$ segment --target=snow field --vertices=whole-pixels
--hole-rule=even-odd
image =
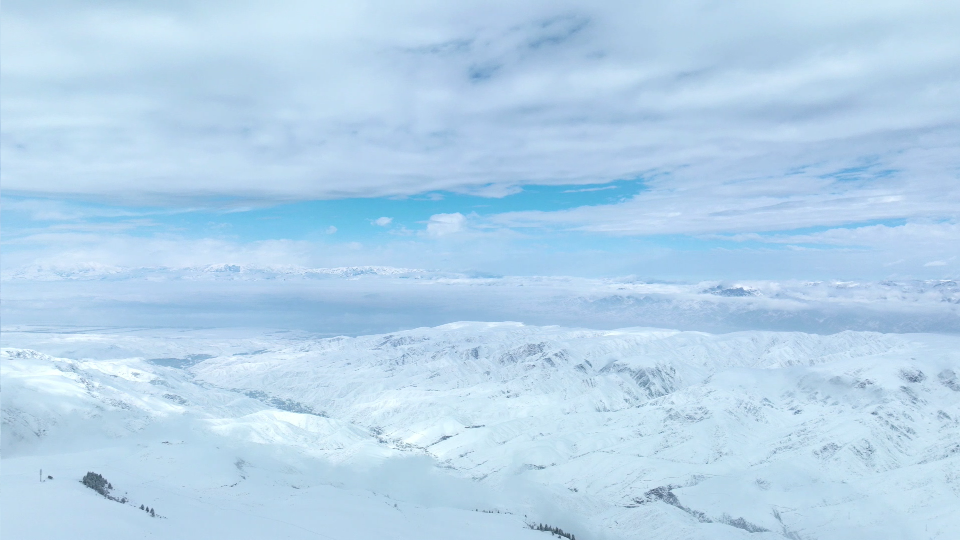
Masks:
[[[523,529],[525,519],[559,526],[583,538],[744,538],[839,539],[863,537],[908,539],[949,538],[958,525],[960,493],[960,338],[942,335],[847,332],[825,336],[799,333],[743,332],[719,335],[649,329],[595,331],[501,323],[460,323],[384,335],[322,339],[303,334],[264,334],[245,338],[226,332],[6,332],[3,366],[4,530],[25,531],[45,498],[81,508],[97,495],[74,481],[92,469],[137,497],[149,499],[166,519],[143,523],[138,510],[117,519],[116,528],[178,538],[219,522],[237,538],[256,537],[278,519],[275,530],[291,536],[449,538],[482,532],[504,538],[549,534]],[[99,497],[99,509],[75,518],[90,524],[129,509]],[[40,467],[58,468],[56,494],[35,478]],[[481,513],[471,509],[510,511],[511,515]],[[447,524],[471,523],[465,530]]]

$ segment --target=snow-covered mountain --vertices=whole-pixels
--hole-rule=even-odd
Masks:
[[[320,339],[303,333],[276,333],[247,337],[234,332],[83,331],[5,332],[3,358],[4,529],[29,526],[8,509],[50,497],[89,501],[76,476],[94,469],[127,491],[134,505],[149,497],[165,517],[142,530],[183,536],[206,507],[220,509],[207,516],[207,527],[241,513],[236,537],[255,537],[267,524],[257,516],[281,516],[290,537],[312,537],[322,515],[327,538],[360,538],[382,534],[377,523],[408,538],[450,537],[447,524],[470,523],[456,530],[465,537],[547,538],[523,523],[550,523],[584,538],[719,539],[951,538],[960,523],[955,511],[960,502],[960,337],[943,335],[846,332],[830,335],[754,331],[722,334],[646,329],[604,331],[525,326],[517,323],[459,323],[381,335]],[[38,468],[67,470],[62,484],[36,481]],[[129,509],[103,498],[93,515],[113,516]]]

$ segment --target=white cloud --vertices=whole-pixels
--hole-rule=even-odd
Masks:
[[[574,277],[477,277],[415,270],[417,280],[391,272],[310,272],[298,266],[277,268],[263,263],[248,266],[234,262],[187,268],[122,268],[108,265],[66,264],[36,268],[5,280],[2,313],[5,325],[92,325],[162,327],[246,327],[308,329],[333,335],[380,332],[466,320],[503,320],[593,328],[640,326],[725,331],[759,328],[831,333],[846,329],[901,332],[957,332],[960,328],[960,288],[955,282],[867,281],[776,282],[764,281],[647,283],[636,279],[586,279]],[[716,294],[718,285],[724,288],[740,286],[759,292],[755,297],[728,297]],[[209,272],[214,268],[237,271]]]
[[[335,234],[337,231],[338,230],[336,226],[332,226],[332,225],[326,229],[326,233],[329,234]]]
[[[505,231],[485,232],[478,216],[457,213],[433,215],[418,233],[398,234],[367,243],[335,241],[339,234],[304,240],[270,240],[242,241],[228,231],[219,237],[190,238],[186,231],[160,227],[129,228],[122,224],[61,224],[4,234],[2,269],[5,274],[32,263],[46,266],[95,265],[138,268],[160,266],[177,267],[220,264],[323,267],[372,265],[476,272],[486,275],[549,275],[662,277],[673,280],[726,279],[864,279],[943,278],[946,267],[923,266],[930,261],[950,261],[950,256],[960,251],[960,225],[949,223],[909,223],[894,227],[881,225],[831,230],[805,235],[737,235],[743,241],[762,237],[762,242],[736,243],[726,236],[684,240],[677,246],[671,241],[636,239],[598,242],[596,237],[583,236],[576,242],[564,236],[537,234],[524,235]],[[695,242],[693,250],[684,246],[689,240]],[[799,244],[805,249],[784,249]]]
[[[153,212],[133,211],[117,208],[92,207],[88,205],[69,204],[63,201],[44,199],[14,199],[6,198],[3,202],[3,209],[8,212],[14,212],[26,214],[32,221],[74,221],[92,218],[131,218],[140,217],[157,213]]]
[[[525,211],[504,213],[491,218],[494,223],[510,227],[552,227],[624,235],[730,233],[744,231],[779,231],[818,226],[833,226],[884,219],[960,217],[960,192],[947,190],[938,181],[918,181],[909,186],[899,182],[880,181],[837,188],[827,179],[792,178],[770,179],[713,184],[707,182],[681,189],[669,182],[657,181],[651,183],[651,189],[621,203],[581,207],[560,211]]]
[[[764,235],[753,233],[726,235],[710,235],[705,237],[740,242],[744,241],[777,244],[814,244],[830,246],[910,247],[915,248],[921,245],[936,246],[942,249],[950,249],[950,245],[960,247],[960,223],[908,223],[893,226],[880,224],[847,228],[835,228],[809,234],[780,234]]]
[[[427,223],[426,231],[428,235],[437,236],[442,236],[459,232],[463,229],[466,223],[466,217],[458,212],[457,213],[441,214],[432,215]]]
[[[38,256],[110,263],[269,260],[293,264],[334,255],[348,264],[378,263],[515,272],[559,272],[575,261],[585,274],[636,273],[669,276],[693,267],[736,277],[742,271],[846,273],[854,275],[902,272],[931,277],[960,245],[960,192],[956,189],[960,167],[960,3],[911,1],[703,2],[471,2],[275,3],[256,1],[241,3],[60,3],[55,11],[34,2],[6,3],[1,21],[0,157],[5,211],[65,226],[26,230],[5,225],[5,259]],[[136,218],[215,205],[249,208],[302,199],[405,196],[447,190],[488,197],[506,197],[528,184],[572,184],[564,197],[587,199],[609,180],[639,178],[645,189],[633,198],[612,204],[478,216],[455,213],[433,215],[420,236],[382,217],[372,223],[390,228],[392,240],[338,245],[296,243],[246,244],[234,238],[182,239],[176,225],[156,226]],[[582,244],[581,234],[647,236],[691,235],[749,241],[742,249],[696,254],[651,242],[623,257]],[[882,220],[905,220],[903,226],[854,225]],[[427,238],[459,233],[457,242],[429,242]],[[92,222],[102,218],[128,221],[110,226]],[[149,239],[120,235],[133,227]],[[64,204],[70,198],[108,205]],[[801,229],[819,232],[768,234]]]
[[[53,266],[80,264],[95,264],[132,267],[153,266],[183,267],[216,264],[249,264],[272,265],[307,264],[316,253],[318,246],[304,241],[274,240],[240,243],[222,239],[210,238],[193,239],[163,235],[141,237],[117,233],[65,232],[49,231],[7,242],[3,268],[5,272],[29,262]]]
[[[153,203],[190,204],[205,198],[289,199],[403,195],[442,189],[502,196],[521,183],[593,183],[643,175],[656,193],[628,211],[641,217],[636,228],[625,218],[592,227],[601,230],[652,229],[671,212],[688,210],[704,192],[716,202],[714,212],[731,212],[746,189],[761,203],[769,190],[770,211],[747,207],[756,221],[775,222],[780,214],[772,205],[817,206],[810,189],[831,193],[836,214],[861,213],[863,184],[875,183],[886,197],[905,195],[912,212],[957,203],[955,191],[960,118],[960,3],[896,1],[735,2],[704,5],[699,2],[542,2],[420,2],[414,3],[208,2],[186,9],[182,3],[60,3],[55,11],[32,1],[5,5],[2,26],[2,180],[7,193],[97,196]]]
[[[923,265],[926,267],[936,267],[945,266],[948,264],[944,261],[932,261],[925,264]]]

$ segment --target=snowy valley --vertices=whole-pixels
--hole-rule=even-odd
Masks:
[[[960,524],[956,512],[960,499],[960,338],[951,335],[844,332],[830,335],[753,331],[718,334],[639,328],[606,331],[527,326],[516,323],[458,323],[381,335],[327,338],[294,332],[21,329],[3,332],[3,533],[9,538],[210,538],[548,538],[527,525],[550,524],[584,539],[750,539],[950,538]],[[129,503],[106,500],[78,482],[89,470],[103,475]],[[57,517],[37,519],[37,507],[50,508]],[[154,518],[138,509],[141,503],[158,510]],[[38,470],[55,478],[39,483]]]

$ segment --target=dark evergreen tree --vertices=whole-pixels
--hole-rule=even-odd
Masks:
[[[105,497],[110,498],[109,492],[112,488],[112,485],[100,474],[92,472],[88,472],[81,481],[84,485],[102,495]]]

